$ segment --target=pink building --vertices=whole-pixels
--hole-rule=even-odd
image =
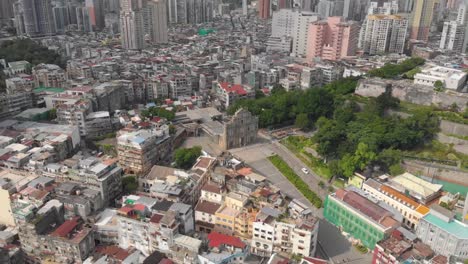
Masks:
[[[307,46],[307,60],[310,61],[315,58],[318,57],[324,60],[330,60],[335,61],[345,57],[354,56],[356,53],[359,34],[359,27],[357,23],[353,21],[346,22],[343,17],[329,17],[325,20],[313,22],[309,27]]]
[[[258,12],[259,18],[264,19],[268,19],[270,16],[270,0],[259,0],[257,3]]]

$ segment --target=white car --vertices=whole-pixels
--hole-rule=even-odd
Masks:
[[[309,174],[309,170],[307,168],[303,168],[301,169],[304,174]]]

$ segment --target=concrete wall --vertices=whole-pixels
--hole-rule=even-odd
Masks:
[[[391,84],[391,92],[392,96],[404,101],[410,102],[416,104],[429,106],[434,105],[439,106],[437,107],[448,109],[454,103],[456,103],[461,111],[464,111],[467,106],[468,100],[468,94],[453,92],[454,91],[438,92],[434,91],[431,87],[416,85],[406,80],[400,80],[396,81],[390,80],[384,80],[377,78],[373,78],[369,79],[364,79],[360,80],[355,92],[355,94],[367,97],[376,97],[385,92]]]
[[[445,165],[415,160],[404,160],[403,167],[409,172],[416,175],[421,175],[425,176],[429,178],[433,178],[449,182],[463,186],[468,187],[468,172],[460,170],[459,168],[452,166]]]
[[[441,132],[442,132],[446,134],[454,134],[464,136],[468,136],[468,125],[461,124],[443,120],[440,122],[440,126]]]

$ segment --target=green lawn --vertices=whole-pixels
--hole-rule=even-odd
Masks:
[[[312,191],[306,183],[301,179],[287,163],[277,155],[267,157],[273,165],[297,188],[316,208],[322,208],[322,201],[320,197],[316,193]]]
[[[313,149],[314,145],[311,139],[301,136],[291,136],[284,139],[280,142],[285,146],[299,158],[303,162],[312,169],[314,173],[327,180],[329,180],[332,176],[330,171],[328,167],[321,159],[314,157],[311,153],[307,152],[305,148],[308,147]]]

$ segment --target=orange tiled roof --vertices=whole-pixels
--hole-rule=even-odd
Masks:
[[[420,204],[412,199],[408,197],[396,190],[388,186],[384,185],[383,184],[380,188],[382,192],[383,191],[389,194],[398,200],[399,200],[408,204],[416,209]]]
[[[415,210],[418,212],[423,215],[427,215],[425,214],[429,213],[430,209],[427,207],[423,205],[421,205]]]

